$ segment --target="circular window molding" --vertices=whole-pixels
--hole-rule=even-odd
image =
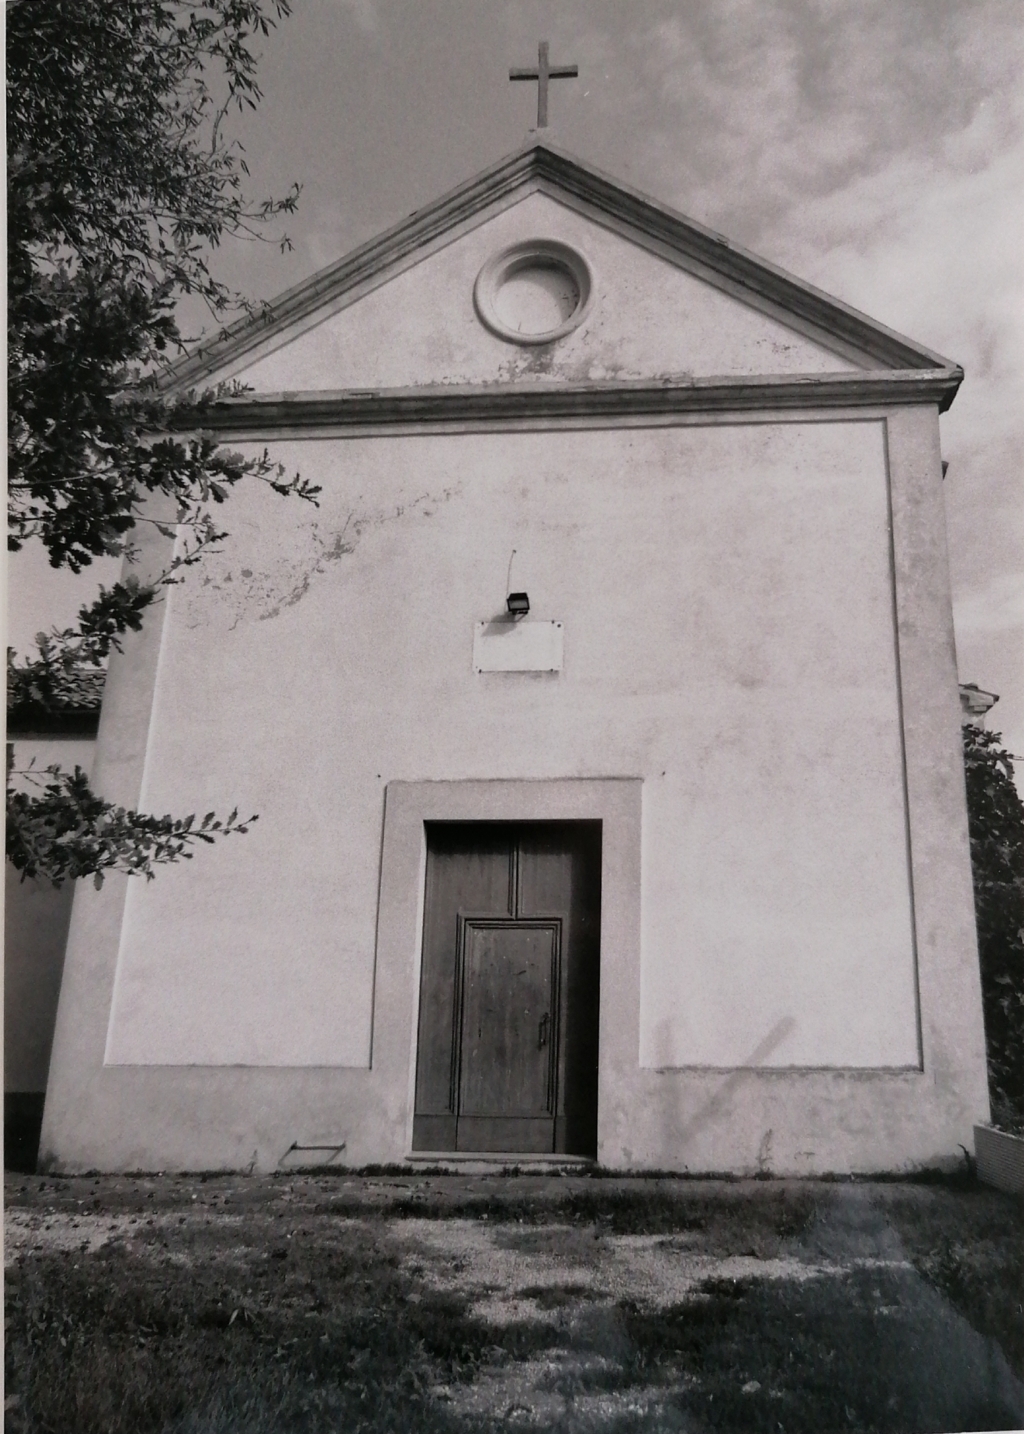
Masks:
[[[547,344],[571,332],[585,319],[595,289],[590,265],[578,251],[556,240],[532,239],[511,245],[489,259],[478,275],[474,289],[474,302],[480,320],[492,332],[504,340],[520,344]]]

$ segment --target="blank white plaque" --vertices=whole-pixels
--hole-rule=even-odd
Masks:
[[[500,618],[475,624],[473,657],[474,671],[479,672],[544,672],[561,671],[563,664],[563,626],[562,622],[518,620]]]

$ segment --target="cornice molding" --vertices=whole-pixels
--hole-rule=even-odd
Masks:
[[[280,332],[344,295],[372,283],[412,253],[476,217],[480,213],[529,181],[533,167],[533,150],[519,151],[419,210],[272,301],[255,317],[242,319],[224,330],[210,345],[199,348],[171,368],[168,385],[178,392],[193,386]]]
[[[657,383],[515,384],[259,394],[227,399],[204,408],[201,415],[180,411],[176,428],[198,428],[223,436],[264,436],[279,432],[381,430],[466,424],[498,427],[524,422],[643,420],[695,413],[739,413],[755,410],[834,409],[931,404],[946,411],[964,375],[959,368],[913,371],[902,370],[789,376],[685,378]]]
[[[608,176],[549,143],[531,143],[408,217],[267,305],[261,313],[230,326],[219,337],[170,368],[167,389],[178,393],[197,386],[266,342],[321,310],[378,285],[390,270],[478,218],[518,190],[542,189],[561,193],[674,254],[685,267],[694,266],[739,298],[746,295],[760,307],[766,304],[831,337],[885,369],[952,370],[955,364],[729,241],[726,237]]]
[[[537,176],[553,181],[561,189],[672,248],[679,256],[716,272],[733,285],[784,310],[831,335],[836,336],[887,368],[954,368],[951,360],[884,326],[868,316],[753,253],[734,244],[727,237],[654,200],[646,194],[585,165],[558,148],[540,148],[536,154]]]

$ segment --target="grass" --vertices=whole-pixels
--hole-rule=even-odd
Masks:
[[[283,1261],[261,1251],[259,1240],[242,1248],[225,1248],[222,1241],[191,1241],[187,1265],[156,1252],[146,1261],[109,1248],[89,1256],[49,1255],[12,1272],[7,1281],[8,1387],[22,1397],[7,1428],[135,1434],[166,1430],[446,1429],[422,1395],[429,1380],[467,1377],[493,1339],[462,1319],[463,1301],[431,1295],[414,1304],[405,1300],[412,1283],[397,1272],[394,1257],[364,1228],[348,1228],[320,1240],[302,1228]],[[513,1337],[507,1354],[517,1358],[523,1349]]]
[[[825,1430],[895,1431],[1005,1428],[1013,1413],[975,1374],[976,1352],[942,1298],[922,1290],[912,1269],[861,1270],[805,1281],[707,1279],[686,1302],[658,1310],[624,1298],[602,1298],[570,1276],[558,1285],[525,1283],[515,1293],[536,1305],[536,1318],[497,1325],[480,1318],[463,1292],[437,1289],[398,1234],[408,1219],[480,1221],[527,1253],[561,1229],[578,1250],[595,1235],[683,1235],[708,1254],[773,1257],[809,1236],[837,1189],[812,1183],[702,1186],[696,1182],[410,1179],[371,1181],[52,1179],[9,1187],[8,1204],[71,1217],[90,1211],[132,1221],[133,1243],[27,1253],[9,1267],[6,1283],[8,1434],[244,1434],[485,1434],[515,1426],[507,1408],[466,1414],[455,1396],[523,1367],[541,1369],[540,1385],[571,1399],[572,1420],[537,1427],[622,1434],[694,1428],[770,1434]],[[876,1196],[918,1270],[1019,1366],[1024,1347],[1022,1226],[1019,1206],[990,1192],[887,1185]]]
[[[609,1188],[602,1183],[590,1188],[549,1189],[539,1194],[516,1188],[504,1192],[499,1186],[487,1195],[453,1200],[442,1195],[401,1198],[388,1206],[389,1215],[396,1218],[445,1219],[457,1211],[460,1218],[494,1220],[502,1223],[593,1225],[613,1235],[703,1232],[720,1253],[760,1252],[804,1231],[816,1214],[817,1202],[813,1188],[766,1187],[754,1201],[738,1187],[717,1189],[713,1195],[701,1193],[694,1184],[649,1180],[631,1182],[627,1188]],[[354,1206],[354,1202],[330,1201],[331,1211]]]
[[[886,1211],[915,1267],[959,1310],[974,1328],[996,1340],[1018,1376],[1024,1380],[1024,1202],[997,1196],[976,1184],[954,1203],[920,1194],[899,1194],[886,1201]]]
[[[811,1430],[906,1431],[934,1428],[993,1429],[1012,1427],[1013,1414],[1000,1400],[964,1390],[956,1368],[941,1368],[938,1347],[921,1346],[919,1320],[911,1319],[905,1281],[897,1275],[863,1271],[840,1278],[795,1285],[760,1280],[738,1281],[732,1289],[710,1281],[705,1300],[652,1314],[637,1311],[627,1314],[628,1337],[645,1358],[678,1378],[680,1373],[696,1377],[687,1405],[702,1427],[753,1434]],[[891,1311],[883,1323],[878,1320],[878,1307]],[[943,1423],[932,1422],[940,1409]]]

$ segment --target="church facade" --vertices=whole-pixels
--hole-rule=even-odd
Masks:
[[[203,419],[233,448],[270,453],[321,489],[317,506],[253,486],[231,497],[224,550],[187,574],[111,664],[93,767],[98,792],[139,810],[259,812],[257,824],[145,882],[115,877],[75,893],[39,1155],[49,1169],[206,1169],[478,1159],[595,1160],[608,1168],[791,1173],[894,1170],[954,1162],[988,1107],[939,452],[939,420],[963,377],[953,365],[549,145],[531,144],[318,275],[178,370],[181,390],[233,379],[245,387]],[[159,573],[173,549],[154,527],[140,560]]]

